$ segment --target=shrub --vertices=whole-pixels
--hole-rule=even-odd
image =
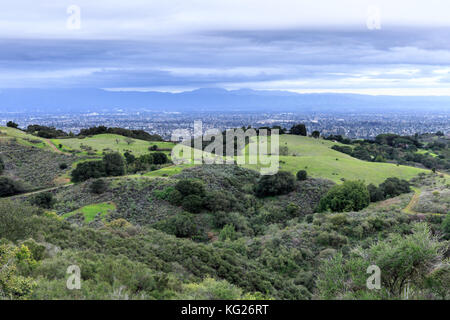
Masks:
[[[18,124],[12,121],[8,121],[7,123],[7,127],[14,128],[18,128]]]
[[[383,190],[379,188],[372,184],[370,184],[367,186],[368,192],[369,190],[370,200],[372,202],[376,202],[381,201],[385,199],[384,195]]]
[[[157,145],[153,145],[149,147],[148,150],[151,151],[157,151],[158,150],[158,146]]]
[[[190,238],[197,235],[197,225],[192,214],[188,213],[182,213],[174,216],[166,220],[159,222],[153,226],[158,229],[167,233],[175,235],[176,237],[185,238]]]
[[[235,228],[232,224],[228,224],[224,226],[219,235],[219,240],[223,241],[228,240],[235,240],[236,238],[236,233]]]
[[[31,200],[31,204],[35,205],[39,207],[47,209],[51,209],[54,205],[56,202],[51,192],[41,192],[34,196]]]
[[[103,160],[106,175],[109,176],[120,176],[125,174],[125,165],[123,157],[118,153],[111,153],[104,155]]]
[[[154,152],[156,153],[152,153],[153,163],[154,164],[158,165],[165,164],[169,162],[169,160],[166,154],[162,152]]]
[[[307,136],[307,130],[305,124],[297,124],[293,126],[290,131],[290,134],[296,135]]]
[[[61,163],[59,166],[60,169],[63,170],[67,169],[68,167],[69,166],[65,163]]]
[[[107,189],[107,184],[105,180],[103,179],[96,179],[98,180],[94,180],[90,185],[90,191],[95,194],[100,194],[104,193]]]
[[[173,205],[180,206],[183,199],[183,196],[179,190],[173,189],[168,193],[167,200],[169,202]]]
[[[298,170],[296,177],[297,175],[297,180],[302,181],[307,180],[307,171],[305,170],[300,170],[299,172]]]
[[[444,237],[448,240],[450,240],[450,214],[447,214],[445,218],[442,223],[442,227],[444,235]]]
[[[255,192],[258,197],[272,196],[286,194],[294,190],[295,188],[295,179],[293,175],[289,172],[284,171],[280,171],[274,175],[266,175],[261,178],[258,182],[255,188]]]
[[[370,196],[367,188],[362,181],[346,181],[341,185],[337,185],[331,188],[327,194],[320,200],[319,205],[319,211],[324,212],[324,211],[341,212],[357,211],[361,210],[369,205],[370,201]]]
[[[6,177],[0,177],[0,197],[12,196],[24,192],[24,190],[20,183]]]
[[[76,168],[71,173],[73,183],[74,182],[80,182],[85,181],[91,178],[98,178],[106,176],[105,167],[103,161],[89,161],[83,162],[78,164]]]
[[[182,194],[182,196],[196,195],[201,197],[205,195],[205,190],[204,185],[200,181],[189,179],[183,179],[185,180],[181,180],[176,184],[175,188]]]
[[[386,179],[379,187],[383,192],[385,198],[390,198],[395,197],[404,193],[408,193],[411,192],[410,185],[408,181],[399,179],[400,178],[393,177]]]
[[[201,197],[197,195],[193,194],[192,194],[183,198],[182,203],[181,203],[184,210],[194,213],[199,213],[202,209],[203,205],[203,201]]]
[[[2,174],[5,168],[4,162],[2,158],[0,156],[0,175]]]

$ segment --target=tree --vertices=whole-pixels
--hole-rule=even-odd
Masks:
[[[367,187],[368,191],[369,191],[370,199],[371,202],[376,202],[381,201],[385,199],[383,190],[382,189],[377,187],[373,184],[369,184]]]
[[[290,131],[290,134],[296,135],[307,136],[307,130],[305,124],[297,124],[293,126]]]
[[[56,203],[56,199],[54,199],[53,194],[50,192],[41,192],[36,195],[31,199],[31,203],[39,207],[47,209],[51,209],[54,205]]]
[[[169,160],[166,154],[162,152],[154,152],[156,153],[152,153],[153,164],[159,165],[168,163]]]
[[[0,175],[3,174],[4,168],[5,170],[5,165],[3,160],[0,156]]]
[[[29,297],[33,291],[33,290],[36,285],[32,278],[24,277],[19,274],[19,266],[23,267],[33,267],[37,262],[32,258],[30,250],[24,245],[18,247],[6,244],[0,244],[0,300],[7,299],[25,299]]]
[[[197,195],[193,194],[192,194],[183,198],[182,203],[181,203],[184,210],[194,213],[198,213],[202,210],[203,206],[203,201],[201,197]]]
[[[228,240],[235,240],[236,238],[236,233],[234,225],[230,224],[228,224],[224,226],[219,235],[219,240],[223,241]]]
[[[20,183],[11,179],[7,177],[0,177],[0,197],[4,197],[11,196],[24,192],[24,190]]]
[[[105,154],[103,157],[103,161],[105,169],[105,172],[107,176],[120,176],[125,174],[125,165],[123,157],[118,153],[108,153],[110,154]]]
[[[308,176],[307,175],[307,171],[305,170],[302,170],[298,171],[296,176],[298,181],[302,181],[307,180]]]
[[[127,137],[124,139],[127,144],[130,145],[136,142],[135,141],[135,140],[131,138]]]
[[[316,130],[317,131],[313,131],[311,135],[312,137],[318,139],[320,136],[320,132]]]
[[[384,195],[385,198],[390,198],[395,197],[404,193],[408,193],[411,192],[410,185],[408,181],[399,179],[400,178],[392,177],[391,178],[387,178],[379,187],[382,191]]]
[[[103,179],[97,179],[93,181],[90,186],[90,191],[95,194],[100,194],[104,193],[107,189],[107,184],[105,180]]]
[[[157,151],[158,149],[158,145],[153,145],[148,148],[150,152],[151,151]]]
[[[368,206],[370,202],[370,196],[367,188],[362,181],[346,181],[341,185],[337,185],[331,188],[325,196],[320,200],[318,209],[322,212],[326,211],[337,212],[359,211]]]
[[[181,193],[183,197],[191,195],[196,195],[202,197],[205,195],[205,189],[204,184],[197,180],[188,179],[184,179],[184,180],[177,181],[179,182],[175,185],[175,189],[179,191]]]
[[[445,218],[442,223],[442,228],[444,235],[444,237],[448,240],[450,240],[450,214],[447,214]]]
[[[67,169],[68,167],[69,166],[65,163],[61,163],[59,166],[60,169],[63,170]]]
[[[18,124],[12,121],[8,121],[7,123],[7,127],[14,128],[18,128]]]
[[[88,161],[77,164],[77,167],[73,170],[71,174],[73,182],[80,182],[85,181],[92,178],[96,178],[105,177],[106,175],[104,161]]]
[[[280,195],[289,193],[295,189],[295,179],[293,175],[289,172],[284,171],[280,171],[273,175],[265,175],[260,179],[255,187],[255,192],[258,197],[262,197]]]

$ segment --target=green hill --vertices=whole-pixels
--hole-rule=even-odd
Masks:
[[[111,151],[123,153],[128,150],[132,152],[136,157],[144,154],[149,153],[149,146],[157,145],[159,149],[168,150],[165,152],[170,153],[169,151],[175,144],[168,142],[150,142],[126,137],[114,134],[99,134],[91,137],[81,138],[57,139],[51,139],[52,143],[57,146],[60,150],[68,152],[79,152],[83,154],[101,155],[105,151]]]
[[[280,169],[292,172],[294,174],[300,170],[306,170],[310,176],[317,178],[326,178],[338,183],[342,183],[342,179],[349,180],[363,180],[367,183],[379,184],[389,177],[396,177],[409,180],[422,172],[430,172],[427,170],[406,166],[397,166],[396,164],[368,162],[357,159],[345,154],[332,149],[331,146],[340,144],[330,141],[300,136],[288,135],[280,135],[280,147],[288,147],[288,155],[280,156]],[[259,169],[261,165],[244,165],[246,168]]]

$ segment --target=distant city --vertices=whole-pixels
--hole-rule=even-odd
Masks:
[[[339,134],[351,138],[371,139],[382,133],[394,133],[402,135],[413,135],[417,133],[432,133],[440,131],[450,135],[450,116],[448,112],[427,114],[421,113],[401,113],[379,114],[369,113],[323,114],[319,113],[303,114],[293,113],[221,112],[144,112],[85,113],[51,114],[38,113],[34,114],[28,113],[0,113],[0,125],[5,125],[7,121],[12,120],[18,123],[20,128],[25,128],[29,125],[34,124],[49,126],[76,134],[82,129],[95,126],[120,127],[130,129],[141,129],[153,134],[161,135],[164,139],[169,140],[174,129],[188,129],[193,131],[193,124],[195,120],[202,120],[204,130],[215,128],[222,130],[233,128],[250,126],[255,128],[267,126],[280,126],[288,129],[295,123],[305,123],[309,132],[317,130],[324,136]]]

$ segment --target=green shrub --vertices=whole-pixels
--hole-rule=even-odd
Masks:
[[[295,189],[295,179],[293,175],[289,172],[284,171],[280,171],[274,175],[266,175],[261,178],[258,182],[255,188],[255,192],[258,197],[274,196],[278,195],[287,194]]]
[[[296,176],[298,181],[302,181],[307,180],[307,171],[303,170],[299,170],[301,171],[298,171]]]
[[[184,210],[194,213],[198,213],[202,210],[203,206],[203,201],[201,197],[197,195],[193,194],[192,194],[183,198],[182,203],[181,203]]]
[[[123,158],[121,154],[117,153],[108,153],[110,154],[105,154],[103,157],[103,161],[105,169],[105,172],[107,176],[120,176],[125,174],[125,163]]]
[[[232,224],[228,224],[224,226],[219,235],[219,240],[223,241],[228,240],[235,240],[236,238],[236,233],[235,228]]]
[[[202,198],[205,194],[205,190],[204,186],[200,181],[191,179],[183,179],[185,180],[180,180],[176,185],[175,187],[183,196],[196,195]]]
[[[368,206],[370,202],[370,197],[369,192],[367,188],[362,181],[346,181],[341,185],[337,185],[331,188],[327,194],[320,200],[319,205],[319,211],[323,212],[325,211],[340,212],[359,211]]]
[[[54,199],[53,194],[50,192],[41,192],[36,195],[31,199],[31,203],[39,207],[47,209],[51,209],[54,205],[56,203],[56,199]]]
[[[105,180],[103,179],[95,179],[90,185],[90,191],[95,194],[100,194],[104,193],[107,189],[107,184]]]
[[[106,176],[105,166],[103,161],[88,161],[77,164],[77,167],[73,170],[71,174],[73,182],[80,182],[85,181],[92,178],[98,178]]]
[[[65,163],[61,163],[59,166],[60,169],[63,170],[67,169],[68,167],[69,166]]]
[[[24,189],[20,183],[11,179],[7,177],[0,177],[0,197],[12,196],[24,192]]]

